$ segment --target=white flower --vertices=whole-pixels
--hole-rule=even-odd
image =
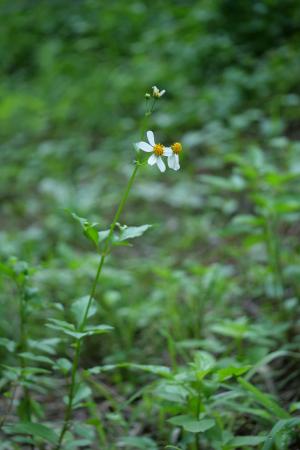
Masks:
[[[161,97],[165,94],[166,90],[164,90],[160,91],[157,86],[154,86],[152,87],[153,91],[152,93],[153,97],[159,98]]]
[[[179,158],[179,154],[180,154],[182,150],[182,146],[181,143],[177,142],[176,142],[170,146],[172,147],[167,149],[167,150],[169,154],[168,157],[168,167],[176,171],[180,169]]]
[[[155,144],[154,135],[152,131],[147,131],[147,138],[149,143],[145,142],[139,142],[135,145],[141,150],[147,152],[151,152],[152,154],[148,160],[148,165],[153,165],[157,164],[158,167],[161,172],[164,172],[166,169],[165,163],[163,161],[162,156],[169,156],[172,154],[172,150],[163,146],[162,144]]]

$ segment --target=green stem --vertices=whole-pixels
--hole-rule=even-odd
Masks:
[[[20,343],[19,347],[21,353],[27,352],[28,346],[27,326],[26,323],[27,312],[25,295],[24,290],[24,286],[22,286],[22,290],[20,294]],[[26,420],[31,422],[31,403],[30,394],[28,388],[24,387],[24,399],[26,416]],[[26,368],[26,361],[24,357],[20,355],[20,363],[22,370],[24,372]],[[21,381],[25,381],[25,377],[23,372],[21,376]]]
[[[94,297],[96,289],[102,270],[106,257],[109,251],[114,230],[122,212],[127,200],[130,191],[136,176],[139,166],[139,161],[137,161],[131,176],[128,182],[110,227],[110,229],[98,266],[89,297],[89,300],[81,323],[78,331],[83,331],[86,325],[90,308]],[[56,450],[60,450],[65,434],[69,427],[69,424],[71,417],[76,384],[76,376],[79,364],[81,346],[83,341],[78,340],[75,345],[75,353],[71,373],[71,382],[69,390],[68,403],[65,411],[64,422],[59,438]]]
[[[283,293],[283,285],[282,269],[281,260],[280,247],[279,243],[278,236],[277,222],[275,217],[270,215],[271,216],[266,217],[265,222],[266,243],[269,260],[269,263],[274,281],[274,293],[277,298],[281,300]]]
[[[27,322],[27,303],[25,291],[25,286],[26,285],[22,284],[20,290],[20,303],[19,307],[20,321],[20,341],[19,348],[21,353],[27,352],[28,348]],[[31,422],[32,418],[31,405],[31,398],[30,393],[27,387],[25,385],[24,390],[24,408],[26,416],[26,421]],[[20,363],[22,371],[20,379],[24,382],[26,381],[26,375],[23,375],[27,365],[26,360],[23,356],[20,356]],[[32,444],[30,444],[30,448],[33,450],[35,446]]]
[[[126,187],[110,227],[110,229],[98,266],[89,297],[89,300],[81,323],[79,327],[79,331],[83,331],[86,325],[90,308],[94,297],[96,289],[106,257],[109,251],[114,230],[125,205],[130,191],[135,179],[138,169],[141,164],[137,159],[134,169]],[[60,450],[66,431],[68,430],[71,417],[76,384],[76,376],[79,365],[80,354],[82,341],[78,340],[75,346],[75,353],[71,373],[71,382],[69,390],[68,401],[65,413],[63,426],[59,436],[59,439],[55,450]],[[146,112],[142,121],[140,130],[142,138],[146,129],[148,117],[152,114],[157,99],[154,99]]]

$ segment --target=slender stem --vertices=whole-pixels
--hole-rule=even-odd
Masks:
[[[276,218],[273,216],[268,216],[265,220],[266,243],[269,260],[269,264],[271,269],[274,282],[274,294],[279,300],[283,294],[283,282],[281,262],[280,248],[278,239],[278,235]]]
[[[25,295],[24,290],[24,286],[22,286],[20,294],[20,343],[19,347],[21,353],[27,351],[28,347],[27,326],[26,322],[27,312]],[[28,388],[24,386],[24,400],[25,404],[26,420],[31,421],[31,403],[30,394]],[[20,355],[20,364],[23,372],[26,368],[26,361],[24,357]],[[25,377],[22,372],[21,380],[25,381]]]
[[[141,164],[138,159],[135,163],[134,169],[126,187],[116,212],[110,227],[110,231],[106,240],[104,248],[100,258],[96,274],[92,286],[87,306],[84,313],[82,321],[79,327],[79,331],[83,331],[85,328],[89,312],[91,306],[106,257],[109,251],[114,231],[127,200],[130,191],[135,179],[138,169]],[[66,431],[68,430],[71,417],[76,384],[76,376],[79,365],[80,354],[82,341],[78,340],[75,345],[75,353],[71,371],[71,383],[69,388],[68,403],[66,407],[63,426],[59,436],[59,439],[55,450],[60,450]],[[149,107],[148,111],[145,112],[143,120],[141,122],[140,132],[142,138],[146,129],[148,118],[153,112],[156,101],[154,97],[153,100]]]
[[[137,173],[139,166],[139,162],[136,162],[134,169],[125,189],[117,210],[110,227],[110,230],[106,241],[105,246],[100,259],[97,271],[96,276],[93,283],[92,288],[86,310],[81,324],[79,330],[81,331],[84,329],[93,298],[94,297],[97,285],[102,269],[105,260],[110,247],[111,242],[114,230],[117,223],[119,219],[123,209],[125,205],[130,191]]]
[[[95,278],[94,279],[89,297],[89,300],[81,323],[79,327],[79,331],[83,331],[86,325],[90,308],[94,297],[96,289],[102,270],[106,257],[109,251],[114,230],[119,219],[126,202],[137,173],[139,166],[139,161],[137,161],[131,176],[128,182],[110,227],[110,230],[101,256],[99,262]],[[66,431],[68,430],[71,417],[76,384],[76,374],[78,369],[79,363],[82,340],[78,340],[75,345],[75,353],[71,373],[71,382],[69,390],[68,401],[64,418],[64,423],[60,435],[56,450],[60,450]]]
[[[20,321],[20,342],[19,346],[20,352],[27,352],[28,348],[27,322],[27,301],[25,291],[25,283],[21,284],[20,293],[20,303],[19,307]],[[24,385],[24,402],[26,418],[27,422],[31,422],[32,417],[31,404],[31,397],[28,388]],[[21,354],[20,359],[20,363],[22,371],[20,378],[21,381],[26,382],[26,376],[24,373],[27,364],[25,359]],[[30,448],[33,450],[35,446],[32,444],[30,444]]]

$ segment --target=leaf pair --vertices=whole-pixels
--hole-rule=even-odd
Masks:
[[[101,325],[87,326],[82,331],[78,331],[72,323],[55,319],[49,319],[47,326],[52,329],[59,331],[67,335],[72,337],[76,340],[82,339],[88,336],[99,334],[103,334],[111,331],[114,329],[111,326],[102,324]]]
[[[141,236],[149,229],[152,225],[147,224],[139,226],[134,226],[120,225],[118,222],[116,225],[116,230],[114,230],[111,241],[113,245],[128,245],[127,241]],[[99,232],[97,229],[100,224],[90,222],[85,218],[83,218],[74,213],[71,213],[72,217],[81,225],[84,235],[98,248],[101,243],[105,241],[108,237],[110,233],[110,229],[104,230]]]

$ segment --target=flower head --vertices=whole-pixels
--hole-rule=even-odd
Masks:
[[[178,142],[176,142],[172,144],[170,148],[168,148],[168,167],[176,171],[180,169],[179,159],[179,155],[182,151],[182,144]]]
[[[160,98],[161,97],[165,94],[166,90],[162,90],[160,91],[157,86],[153,86],[152,88],[153,92],[152,91],[152,96],[156,98]]]
[[[148,165],[153,165],[157,164],[158,167],[161,172],[164,172],[166,169],[165,163],[163,161],[162,156],[171,156],[172,150],[163,146],[163,145],[159,143],[155,143],[154,135],[152,131],[147,131],[147,135],[148,143],[143,141],[136,144],[137,148],[143,151],[152,153],[148,160]]]

